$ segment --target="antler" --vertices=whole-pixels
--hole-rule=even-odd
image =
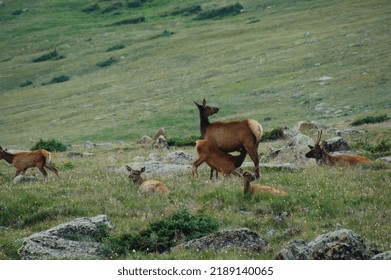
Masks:
[[[318,137],[316,141],[316,144],[314,145],[318,145],[320,142],[322,134],[322,129],[318,129]]]

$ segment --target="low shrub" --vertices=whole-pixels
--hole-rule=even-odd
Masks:
[[[199,13],[203,10],[202,9],[200,5],[194,5],[190,6],[182,8],[178,7],[171,11],[166,12],[161,15],[162,17],[171,16],[175,16],[182,15],[187,16]]]
[[[96,3],[96,4],[91,5],[81,9],[81,12],[88,13],[90,13],[95,12],[100,10],[100,6]]]
[[[199,20],[216,19],[228,16],[234,16],[238,14],[240,14],[243,9],[243,6],[239,3],[235,3],[237,4],[222,7],[220,8],[213,9],[200,12],[194,19],[195,20]]]
[[[34,83],[30,80],[28,80],[26,81],[19,86],[21,87],[26,87],[31,85]]]
[[[384,122],[390,120],[390,118],[387,114],[383,114],[385,115],[371,116],[366,117],[359,119],[358,119],[352,122],[351,125],[356,126],[362,125],[365,124],[370,124]]]
[[[113,46],[108,48],[106,51],[107,52],[109,52],[122,49],[125,48],[125,45],[121,44],[117,44]]]
[[[59,60],[65,58],[65,56],[64,55],[60,55],[57,51],[58,50],[53,50],[55,51],[50,52],[32,60],[32,61],[36,63],[38,62],[42,62],[52,60]]]
[[[51,152],[61,152],[66,151],[67,147],[67,146],[59,141],[54,139],[46,141],[40,139],[40,141],[35,144],[31,149],[32,151],[42,149],[44,149]]]
[[[125,256],[132,253],[141,251],[145,253],[161,253],[178,244],[210,234],[217,231],[219,227],[219,223],[213,218],[202,215],[193,215],[185,208],[180,209],[169,218],[151,223],[146,229],[139,232],[127,233],[114,237],[108,237],[103,240],[103,247],[101,252],[105,255],[111,258],[116,258]]]
[[[69,76],[65,75],[63,75],[56,77],[52,78],[52,80],[46,83],[43,83],[43,85],[47,85],[52,84],[65,82],[69,80],[70,80]]]
[[[118,62],[118,59],[114,58],[115,57],[110,57],[109,59],[101,61],[96,64],[99,67],[107,67]]]
[[[138,24],[144,22],[145,22],[145,17],[143,16],[135,18],[134,18],[122,20],[122,21],[115,22],[111,25],[117,25],[115,26],[123,25],[134,24]]]
[[[177,137],[171,137],[167,139],[167,142],[169,146],[175,146],[179,147],[190,146],[195,146],[195,142],[200,138],[197,136],[191,135],[193,136]]]
[[[269,131],[264,132],[262,136],[261,141],[273,141],[284,138],[283,128],[276,128]]]

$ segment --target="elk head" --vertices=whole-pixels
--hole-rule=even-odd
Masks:
[[[322,130],[320,128],[318,131],[318,136],[316,141],[315,146],[308,145],[308,146],[311,150],[305,154],[305,157],[308,158],[313,158],[317,161],[321,161],[323,158],[323,149],[320,144],[320,142],[322,134]]]
[[[131,167],[127,165],[126,167],[129,172],[129,176],[128,176],[131,181],[135,184],[139,184],[139,185],[143,183],[143,178],[142,180],[141,174],[145,171],[145,167],[144,167],[139,170],[132,169]]]
[[[217,107],[212,107],[207,105],[205,99],[203,99],[202,105],[199,104],[193,100],[194,104],[196,105],[199,110],[201,116],[208,117],[215,114],[219,111],[219,108]]]

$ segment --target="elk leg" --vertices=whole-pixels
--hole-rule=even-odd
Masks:
[[[194,178],[198,178],[198,174],[197,170],[198,166],[200,166],[204,161],[205,163],[205,159],[202,157],[198,158],[193,164],[192,169],[192,174]]]
[[[45,178],[47,178],[47,174],[48,175],[46,171],[43,166],[38,167],[39,170],[44,177]]]
[[[51,164],[47,164],[46,167],[50,170],[55,173],[58,178],[59,176],[58,172],[60,171]]]
[[[245,148],[253,162],[255,167],[254,168],[255,176],[258,180],[260,176],[259,169],[259,157],[257,151],[258,150],[254,147],[249,147],[245,146]]]

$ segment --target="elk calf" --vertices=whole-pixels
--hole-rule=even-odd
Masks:
[[[25,174],[26,170],[29,168],[37,167],[44,177],[47,178],[47,173],[45,167],[55,173],[59,178],[58,169],[53,166],[51,160],[51,153],[43,149],[31,152],[21,152],[13,154],[9,153],[5,150],[0,147],[0,159],[3,159],[14,166],[16,168],[16,172],[14,178],[21,174]]]
[[[126,166],[127,170],[130,172],[129,177],[130,180],[135,184],[140,186],[139,191],[143,193],[159,193],[167,195],[169,191],[166,185],[159,181],[155,180],[150,180],[144,181],[144,180],[141,175],[145,170],[145,166],[139,170],[132,169],[130,166]]]
[[[244,194],[248,193],[252,194],[257,191],[262,192],[266,192],[277,195],[282,196],[286,196],[289,194],[284,191],[267,186],[253,184],[249,183],[253,181],[257,178],[251,173],[246,171],[242,174],[244,180],[244,184],[243,189]]]
[[[240,150],[240,154],[236,156],[224,152],[220,150],[209,141],[207,140],[196,140],[196,148],[199,158],[193,163],[192,170],[193,177],[198,177],[197,169],[201,164],[205,162],[215,171],[223,173],[224,176],[231,174],[239,176],[241,175],[234,170],[239,167],[240,167],[244,160],[248,152],[243,148]]]
[[[307,145],[311,149],[305,156],[308,158],[315,158],[317,163],[332,166],[350,166],[364,163],[368,163],[371,161],[367,158],[362,156],[356,155],[340,154],[342,155],[331,155],[321,146],[320,142],[322,134],[321,128],[318,132],[318,137],[316,141],[315,146]]]

